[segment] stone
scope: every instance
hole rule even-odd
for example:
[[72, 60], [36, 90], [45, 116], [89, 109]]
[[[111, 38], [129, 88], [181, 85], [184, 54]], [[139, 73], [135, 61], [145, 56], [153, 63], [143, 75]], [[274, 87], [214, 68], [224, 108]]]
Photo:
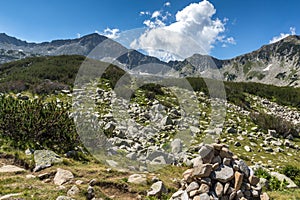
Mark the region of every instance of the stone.
[[186, 182], [190, 183], [191, 182], [193, 178], [192, 174], [193, 174], [194, 169], [187, 169], [183, 174], [183, 178]]
[[187, 191], [182, 190], [179, 190], [173, 194], [171, 198], [172, 199], [176, 199], [180, 198], [183, 194], [183, 193]]
[[244, 148], [247, 152], [251, 152], [253, 150], [248, 146], [246, 145]]
[[212, 172], [212, 165], [210, 164], [203, 164], [201, 165], [200, 165], [194, 168], [193, 172], [193, 176], [197, 178], [209, 177], [211, 172]]
[[74, 175], [70, 171], [59, 168], [58, 168], [54, 178], [54, 180], [53, 178], [54, 184], [59, 185], [61, 185], [73, 179], [74, 177]]
[[237, 193], [238, 192], [234, 191], [229, 195], [229, 200], [234, 200], [237, 195]]
[[210, 189], [210, 186], [207, 184], [201, 184], [199, 190], [197, 190], [201, 193], [200, 194], [204, 193], [208, 193]]
[[182, 141], [178, 138], [174, 139], [171, 143], [171, 151], [173, 154], [177, 154], [181, 152], [182, 150]]
[[25, 170], [25, 169], [18, 167], [14, 165], [5, 165], [0, 168], [0, 173], [15, 173], [24, 172]]
[[281, 174], [277, 172], [271, 172], [270, 175], [275, 177], [280, 181], [284, 181], [284, 180], [289, 184], [285, 187], [290, 189], [294, 188], [298, 188], [298, 187], [290, 178], [283, 174]]
[[265, 178], [260, 178], [259, 183], [262, 187], [269, 188], [269, 183], [267, 179]]
[[147, 180], [145, 175], [143, 174], [133, 174], [131, 175], [130, 175], [128, 179], [128, 183], [138, 184], [141, 185], [145, 185], [147, 184]]
[[167, 190], [164, 185], [162, 181], [159, 181], [155, 183], [151, 186], [150, 191], [148, 191], [147, 196], [161, 196], [162, 193], [166, 193], [167, 191]]
[[236, 198], [240, 199], [240, 198], [244, 197], [244, 195], [242, 191], [240, 190], [238, 190], [236, 194]]
[[270, 199], [267, 193], [266, 194], [265, 192], [261, 194], [260, 197], [261, 200], [270, 200]]
[[219, 163], [220, 165], [222, 162], [222, 160], [220, 156], [215, 156], [212, 161], [211, 164]]
[[190, 183], [186, 189], [186, 190], [188, 193], [192, 191], [197, 190], [199, 188], [199, 184], [198, 183], [194, 181], [195, 182]]
[[278, 137], [278, 135], [276, 131], [277, 130], [268, 130], [268, 135], [272, 136], [273, 137]]
[[237, 132], [237, 130], [235, 128], [231, 127], [227, 129], [227, 133], [234, 134], [238, 133]]
[[62, 158], [58, 155], [52, 151], [48, 150], [37, 150], [35, 151], [34, 152], [34, 157], [35, 167], [33, 171], [36, 172], [41, 170], [52, 166], [53, 164], [60, 163], [62, 162]]
[[215, 189], [214, 187], [216, 195], [220, 198], [221, 196], [222, 198], [223, 193], [223, 189], [224, 189], [223, 185], [219, 182], [218, 181], [215, 185]]
[[28, 156], [32, 155], [34, 152], [34, 150], [29, 148], [25, 150], [25, 154]]
[[44, 180], [50, 177], [50, 174], [48, 173], [44, 173], [40, 174], [37, 176], [39, 180]]
[[259, 198], [259, 192], [255, 190], [252, 190], [251, 192], [253, 197], [257, 198], [258, 196]]
[[213, 164], [212, 168], [214, 171], [218, 169], [220, 166], [220, 164], [218, 163], [214, 163], [216, 164]]
[[79, 188], [75, 185], [74, 185], [68, 190], [67, 195], [72, 197], [76, 195], [80, 192]]
[[210, 198], [208, 194], [206, 193], [202, 193], [204, 194], [200, 194], [199, 197], [200, 200], [210, 200]]
[[1, 197], [0, 196], [0, 200], [9, 200], [13, 198], [11, 197], [14, 197], [22, 195], [22, 193], [11, 193], [13, 194], [8, 194]]
[[234, 188], [236, 191], [240, 190], [241, 186], [243, 182], [243, 176], [245, 176], [241, 173], [236, 171], [235, 174], [235, 181]]
[[227, 166], [231, 166], [231, 159], [227, 158], [224, 158], [223, 160], [223, 164]]
[[222, 167], [212, 173], [214, 179], [215, 179], [223, 183], [225, 183], [233, 179], [234, 177], [234, 172], [232, 168], [227, 166], [225, 166], [223, 165]]
[[237, 141], [237, 142], [234, 143], [234, 146], [238, 147], [241, 146], [241, 143]]
[[93, 187], [92, 186], [88, 186], [86, 198], [88, 200], [92, 200], [95, 196], [95, 191]]
[[208, 145], [203, 145], [200, 149], [198, 153], [199, 153], [199, 155], [201, 158], [204, 164], [208, 163], [212, 163], [211, 162], [214, 156], [214, 148], [212, 146]]
[[74, 182], [76, 183], [75, 184], [77, 185], [81, 185], [85, 182], [81, 180], [78, 180]]
[[233, 155], [234, 154], [230, 151], [229, 150], [227, 147], [223, 147], [220, 152], [220, 157], [223, 158], [230, 158], [231, 159]]
[[250, 176], [248, 180], [251, 185], [255, 186], [259, 183], [260, 179], [257, 177], [253, 175], [251, 176]]
[[224, 187], [224, 194], [227, 194], [228, 190], [230, 186], [230, 183], [226, 183]]
[[292, 134], [289, 134], [286, 138], [286, 139], [291, 140], [292, 140], [293, 142], [294, 138]]
[[57, 200], [75, 200], [73, 198], [66, 196], [60, 196], [55, 199]]
[[168, 116], [167, 116], [163, 118], [160, 123], [161, 123], [161, 126], [166, 126], [174, 124], [173, 123], [172, 119]]
[[239, 160], [237, 164], [238, 164], [240, 171], [247, 177], [249, 177], [250, 173], [250, 170], [246, 163], [242, 160]]
[[36, 178], [36, 176], [32, 174], [29, 174], [25, 176], [27, 180], [28, 179], [32, 179]]

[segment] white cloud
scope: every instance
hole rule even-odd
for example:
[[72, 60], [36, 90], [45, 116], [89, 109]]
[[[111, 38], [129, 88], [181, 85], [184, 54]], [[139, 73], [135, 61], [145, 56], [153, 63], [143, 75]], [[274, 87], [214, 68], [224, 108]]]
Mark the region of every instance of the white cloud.
[[163, 5], [166, 7], [167, 7], [171, 6], [171, 3], [169, 2], [167, 2]]
[[111, 39], [115, 39], [119, 37], [120, 31], [119, 29], [113, 28], [115, 29], [106, 28], [102, 34], [103, 35]]
[[82, 34], [78, 33], [76, 34], [77, 38], [80, 38], [82, 36], [80, 35]]
[[161, 15], [160, 11], [154, 11], [152, 14], [151, 18], [153, 19], [154, 18], [158, 18], [160, 15], [161, 17]]
[[291, 35], [296, 35], [296, 28], [294, 27], [290, 27], [290, 33], [280, 33], [280, 35], [278, 36], [273, 37], [269, 42], [270, 44], [275, 43]]
[[[131, 48], [142, 49], [152, 56], [157, 56], [155, 50], [165, 50], [166, 54], [172, 53], [178, 57], [185, 58], [191, 56], [196, 53], [205, 54], [209, 54], [211, 49], [213, 48], [213, 44], [217, 41], [220, 34], [225, 31], [225, 26], [227, 19], [224, 22], [219, 19], [213, 19], [213, 15], [217, 12], [214, 7], [208, 0], [204, 0], [198, 3], [193, 3], [184, 8], [176, 13], [176, 21], [168, 25], [165, 25], [161, 18], [162, 15], [160, 11], [152, 13], [152, 20], [147, 20], [143, 23], [150, 28], [131, 44]], [[234, 38], [229, 38], [227, 42], [230, 43], [234, 42]], [[160, 51], [159, 54], [161, 59], [164, 57]]]
[[146, 15], [150, 15], [151, 13], [148, 11], [142, 11], [138, 14], [140, 14], [140, 16]]

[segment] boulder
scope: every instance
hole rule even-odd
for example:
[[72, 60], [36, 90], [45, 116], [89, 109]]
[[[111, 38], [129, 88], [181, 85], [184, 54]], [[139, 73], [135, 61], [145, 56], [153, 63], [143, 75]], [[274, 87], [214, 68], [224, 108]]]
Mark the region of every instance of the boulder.
[[150, 191], [148, 191], [147, 196], [155, 196], [159, 197], [163, 194], [161, 193], [166, 193], [167, 191], [167, 190], [164, 185], [162, 181], [157, 181], [159, 182], [154, 183], [151, 187]]
[[147, 180], [145, 175], [143, 174], [133, 174], [129, 176], [128, 181], [129, 183], [138, 184], [145, 185], [147, 184]]
[[54, 181], [54, 184], [59, 185], [61, 185], [73, 179], [74, 177], [74, 175], [70, 171], [59, 168], [58, 168], [53, 181]]
[[41, 170], [52, 166], [53, 164], [60, 163], [62, 162], [62, 158], [58, 155], [52, 151], [48, 150], [37, 150], [35, 151], [34, 152], [34, 157], [35, 167], [33, 171], [36, 172]]
[[24, 172], [25, 170], [25, 169], [18, 167], [14, 165], [5, 165], [0, 168], [0, 173], [15, 173]]

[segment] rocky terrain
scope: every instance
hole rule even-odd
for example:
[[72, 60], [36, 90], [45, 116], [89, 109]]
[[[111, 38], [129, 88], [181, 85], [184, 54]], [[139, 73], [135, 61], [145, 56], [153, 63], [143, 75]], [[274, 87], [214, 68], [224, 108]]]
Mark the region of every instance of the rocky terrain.
[[[223, 86], [227, 93], [224, 97], [215, 95], [206, 84], [213, 80], [191, 79], [167, 79], [167, 82], [188, 80], [192, 87], [184, 88], [161, 81], [161, 77], [133, 75], [128, 80], [125, 71], [107, 63], [88, 60], [101, 71], [101, 67], [110, 66], [100, 77], [86, 81], [85, 73], [78, 75], [79, 67], [86, 57], [81, 56], [48, 56], [21, 60], [4, 64], [0, 68], [0, 147], [0, 199], [182, 199], [270, 199], [300, 199], [300, 193], [298, 188], [300, 183], [299, 154], [300, 148], [299, 129], [300, 121], [298, 88], [292, 87], [282, 88], [268, 85], [225, 82]], [[207, 56], [205, 62], [191, 59], [187, 62], [198, 62], [198, 67], [210, 62]], [[25, 41], [11, 40], [17, 45], [26, 45]], [[96, 75], [94, 71], [84, 70], [89, 75]], [[34, 48], [34, 44], [28, 44], [28, 48]], [[77, 45], [83, 42], [82, 38], [77, 41]], [[218, 64], [224, 63], [215, 59]]]

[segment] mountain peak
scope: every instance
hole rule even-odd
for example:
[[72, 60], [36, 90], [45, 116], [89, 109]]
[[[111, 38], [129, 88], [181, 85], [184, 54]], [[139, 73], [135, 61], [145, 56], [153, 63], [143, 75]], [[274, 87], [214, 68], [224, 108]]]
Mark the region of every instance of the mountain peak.
[[0, 43], [15, 44], [13, 45], [19, 46], [23, 45], [27, 45], [27, 42], [20, 40], [14, 37], [9, 36], [5, 33], [0, 33]]
[[293, 42], [294, 42], [298, 44], [299, 42], [300, 44], [300, 36], [296, 35], [291, 35], [289, 36], [288, 36], [281, 40], [281, 42], [290, 42], [288, 43]]

